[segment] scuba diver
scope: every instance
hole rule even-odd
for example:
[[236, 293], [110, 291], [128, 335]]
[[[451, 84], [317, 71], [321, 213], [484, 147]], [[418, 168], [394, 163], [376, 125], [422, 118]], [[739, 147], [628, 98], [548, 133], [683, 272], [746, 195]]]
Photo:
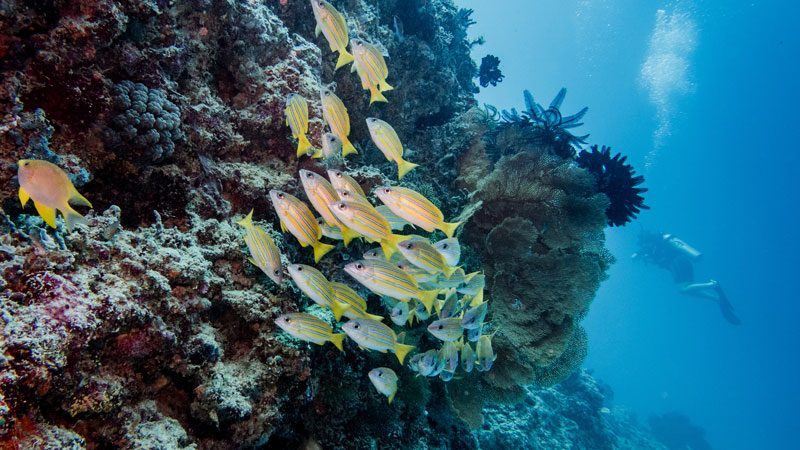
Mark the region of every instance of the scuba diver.
[[687, 295], [708, 299], [717, 303], [725, 320], [734, 325], [740, 325], [741, 321], [736, 315], [724, 291], [716, 280], [710, 280], [704, 283], [695, 283], [693, 263], [699, 261], [704, 255], [673, 235], [649, 232], [642, 229], [639, 239], [640, 250], [633, 255], [634, 259], [642, 260], [648, 263], [652, 263], [671, 272], [675, 283], [680, 286], [680, 293]]

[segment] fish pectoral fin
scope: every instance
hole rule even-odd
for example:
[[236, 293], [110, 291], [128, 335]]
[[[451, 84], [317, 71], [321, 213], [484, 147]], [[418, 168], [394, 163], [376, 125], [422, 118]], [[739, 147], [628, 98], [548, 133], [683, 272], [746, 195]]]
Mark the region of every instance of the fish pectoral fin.
[[280, 220], [279, 223], [280, 223], [280, 227], [282, 232], [286, 232], [287, 230], [287, 228], [282, 220]]
[[318, 37], [321, 31], [319, 24], [317, 24], [314, 31], [315, 33], [315, 37]]
[[391, 404], [395, 396], [396, 392], [394, 393], [392, 393], [388, 398], [388, 403]]
[[56, 209], [54, 208], [45, 206], [41, 204], [34, 200], [34, 205], [38, 213], [43, 220], [52, 228], [56, 228], [56, 224], [55, 220], [56, 216]]
[[30, 198], [30, 196], [21, 186], [19, 189], [19, 196], [22, 206], [24, 207], [27, 202]]

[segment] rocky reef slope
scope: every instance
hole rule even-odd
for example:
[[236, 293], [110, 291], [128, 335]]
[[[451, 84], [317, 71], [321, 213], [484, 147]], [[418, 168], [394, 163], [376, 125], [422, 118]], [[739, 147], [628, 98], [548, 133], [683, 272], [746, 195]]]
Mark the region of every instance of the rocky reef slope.
[[[345, 69], [333, 70], [336, 57], [316, 35], [309, 1], [129, 0], [10, 0], [0, 5], [0, 199], [3, 211], [0, 226], [0, 314], [0, 438], [7, 448], [164, 448], [187, 449], [290, 448], [304, 443], [331, 448], [475, 448], [485, 432], [473, 436], [468, 429], [481, 427], [484, 402], [516, 402], [532, 395], [528, 383], [554, 384], [580, 365], [586, 350], [586, 334], [578, 327], [611, 260], [603, 246], [605, 196], [594, 191], [587, 173], [540, 145], [526, 144], [510, 131], [495, 133], [496, 124], [474, 105], [476, 68], [466, 35], [470, 15], [449, 1], [343, 0], [334, 3], [347, 15], [350, 34], [381, 44], [390, 56], [388, 103], [371, 105], [357, 78]], [[365, 375], [384, 355], [300, 344], [275, 331], [274, 317], [299, 308], [300, 292], [289, 282], [277, 287], [247, 261], [242, 234], [232, 222], [254, 208], [256, 222], [274, 232], [278, 222], [266, 192], [276, 188], [302, 197], [296, 173], [302, 168], [321, 170], [321, 163], [297, 157], [282, 115], [286, 98], [291, 91], [316, 100], [322, 86], [334, 87], [348, 108], [352, 123], [351, 140], [361, 152], [353, 158], [323, 164], [350, 172], [366, 190], [396, 180], [396, 170], [371, 143], [364, 119], [375, 115], [392, 124], [404, 141], [407, 159], [422, 164], [402, 181], [434, 201], [448, 217], [467, 221], [461, 232], [465, 270], [485, 270], [498, 360], [494, 370], [450, 382], [404, 376], [395, 402], [390, 406], [373, 389]], [[53, 232], [17, 200], [16, 160], [45, 159], [65, 169], [80, 192], [94, 204], [89, 226], [73, 233]], [[341, 264], [361, 254], [364, 244], [343, 249], [318, 264], [330, 278], [342, 280]], [[273, 232], [288, 262], [314, 264], [309, 253]], [[319, 101], [311, 101], [309, 139], [318, 143], [323, 131]], [[509, 156], [494, 161], [487, 146], [515, 147]], [[405, 25], [402, 37], [394, 24], [395, 17]]]

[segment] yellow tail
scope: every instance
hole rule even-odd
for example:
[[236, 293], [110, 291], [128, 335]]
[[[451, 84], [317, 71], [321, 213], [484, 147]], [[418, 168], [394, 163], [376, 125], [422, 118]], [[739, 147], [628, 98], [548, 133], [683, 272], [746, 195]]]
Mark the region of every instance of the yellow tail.
[[349, 140], [346, 136], [344, 137], [340, 137], [342, 141], [342, 156], [344, 157], [348, 155], [353, 153], [357, 154], [358, 152], [357, 150]]
[[407, 173], [416, 167], [418, 167], [418, 164], [411, 163], [400, 158], [399, 158], [397, 162], [398, 168], [398, 179], [402, 179]]
[[470, 303], [470, 307], [475, 307], [483, 303], [484, 295], [484, 291], [485, 290], [481, 289], [478, 294], [477, 294], [471, 299]]
[[340, 302], [336, 300], [333, 300], [330, 305], [330, 309], [334, 314], [336, 321], [339, 322], [344, 312], [350, 308], [350, 305]]
[[405, 357], [409, 352], [415, 348], [414, 346], [410, 345], [401, 344], [396, 342], [394, 346], [394, 351], [401, 365], [402, 365]]
[[383, 316], [370, 314], [371, 313], [365, 313], [366, 318], [380, 322], [383, 320]]
[[314, 250], [314, 254], [315, 262], [319, 262], [320, 259], [327, 253], [335, 248], [335, 246], [322, 243], [322, 242], [317, 241], [312, 245]]
[[464, 285], [465, 284], [466, 284], [476, 275], [480, 273], [477, 271], [465, 275]]
[[312, 145], [304, 134], [301, 134], [298, 138], [297, 158], [307, 153], [308, 149], [312, 147]]
[[344, 245], [346, 248], [348, 246], [349, 242], [353, 239], [360, 237], [360, 234], [353, 230], [344, 226], [343, 225], [340, 229], [342, 234]]
[[252, 218], [253, 213], [254, 209], [251, 209], [251, 210], [247, 216], [239, 221], [236, 222], [237, 224], [249, 229], [253, 227]]
[[439, 293], [439, 289], [433, 289], [435, 290], [420, 291], [420, 297], [418, 298], [422, 304], [426, 307], [426, 310], [429, 314], [434, 302], [437, 298]]
[[375, 102], [387, 102], [388, 104], [388, 101], [382, 94], [380, 90], [378, 90], [377, 86], [373, 85], [369, 87], [369, 88], [371, 95], [370, 101], [370, 105]]
[[390, 85], [384, 80], [380, 82], [380, 91], [383, 92], [393, 90], [393, 87]]
[[384, 258], [388, 260], [395, 252], [395, 248], [396, 244], [388, 240], [381, 240], [380, 243], [384, 253]]
[[354, 61], [356, 59], [343, 48], [339, 48], [339, 55], [335, 69], [336, 70], [345, 65]]
[[461, 224], [462, 222], [449, 223], [443, 222], [439, 228], [441, 230], [445, 233], [448, 238], [452, 238], [456, 230]]
[[330, 338], [332, 343], [341, 351], [343, 351], [343, 342], [345, 335], [345, 333], [333, 333]]
[[459, 266], [453, 267], [447, 266], [443, 269], [443, 272], [446, 277], [445, 279], [447, 280], [461, 267]]

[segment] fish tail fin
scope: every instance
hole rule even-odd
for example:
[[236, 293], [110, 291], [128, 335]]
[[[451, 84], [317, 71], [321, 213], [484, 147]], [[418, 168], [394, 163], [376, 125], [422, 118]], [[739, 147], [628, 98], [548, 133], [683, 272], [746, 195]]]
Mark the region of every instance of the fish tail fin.
[[380, 244], [383, 250], [385, 259], [389, 259], [395, 252], [395, 248], [396, 244], [387, 239], [385, 239], [380, 241]]
[[370, 319], [373, 320], [380, 322], [383, 320], [383, 316], [371, 314], [369, 313], [365, 313], [365, 316]]
[[297, 156], [298, 158], [303, 155], [307, 153], [308, 149], [312, 147], [312, 146], [305, 134], [301, 134], [298, 138]]
[[30, 196], [21, 186], [19, 189], [19, 196], [22, 206], [24, 207], [27, 202], [30, 198]]
[[336, 300], [333, 300], [330, 305], [330, 309], [334, 314], [336, 321], [339, 322], [344, 312], [350, 308], [350, 305], [341, 302]]
[[484, 290], [482, 289], [471, 299], [470, 303], [470, 307], [475, 307], [480, 305], [484, 300]]
[[345, 335], [345, 333], [332, 333], [330, 338], [332, 343], [341, 351], [345, 351], [343, 349], [343, 342]]
[[313, 245], [315, 262], [319, 262], [320, 259], [327, 253], [335, 248], [333, 245], [325, 244], [317, 240]]
[[408, 324], [409, 326], [413, 325], [413, 321], [415, 317], [415, 311], [413, 310], [411, 310], [408, 319]]
[[322, 150], [318, 150], [312, 155], [311, 156], [312, 158], [319, 159], [323, 158], [325, 156]]
[[388, 101], [383, 95], [376, 85], [373, 85], [369, 87], [369, 88], [371, 96], [370, 101], [370, 105], [375, 102], [387, 102], [388, 104]]
[[418, 166], [418, 164], [411, 163], [400, 158], [399, 158], [397, 162], [398, 168], [398, 179], [402, 179], [407, 173]]
[[445, 233], [448, 238], [452, 238], [456, 230], [461, 224], [463, 222], [459, 222], [449, 223], [443, 222], [441, 227], [440, 229]]
[[253, 213], [253, 209], [252, 208], [248, 215], [244, 218], [236, 222], [237, 224], [249, 229], [253, 227], [252, 218]]
[[447, 280], [448, 279], [461, 267], [459, 266], [453, 267], [449, 266], [446, 266], [443, 271], [445, 276]]
[[82, 215], [77, 212], [73, 209], [66, 203], [62, 208], [59, 209], [64, 217], [66, 227], [68, 231], [72, 231], [75, 225], [79, 224], [88, 225], [89, 223], [87, 219]]
[[395, 396], [396, 392], [392, 393], [388, 398], [388, 404], [391, 404]]
[[380, 83], [380, 91], [383, 92], [389, 91], [395, 89], [384, 80]]
[[477, 271], [465, 275], [464, 284], [466, 284], [476, 275], [480, 273]]
[[437, 297], [439, 293], [438, 289], [422, 291], [419, 299], [422, 304], [426, 307], [426, 312], [430, 313], [434, 301]]
[[444, 300], [436, 300], [434, 303], [435, 308], [438, 316], [439, 315], [441, 314], [441, 310], [445, 302]]
[[351, 229], [346, 227], [344, 227], [340, 229], [342, 233], [343, 241], [346, 248], [351, 240], [360, 236], [358, 233]]
[[402, 365], [405, 357], [411, 350], [415, 348], [414, 346], [410, 345], [401, 344], [396, 342], [394, 346], [394, 351], [401, 365]]
[[342, 47], [339, 51], [339, 55], [335, 69], [336, 70], [345, 65], [349, 63], [354, 61], [355, 59], [352, 54], [348, 52]]
[[349, 140], [346, 136], [341, 139], [342, 141], [342, 156], [344, 157], [348, 155], [353, 153], [358, 154], [357, 150]]

